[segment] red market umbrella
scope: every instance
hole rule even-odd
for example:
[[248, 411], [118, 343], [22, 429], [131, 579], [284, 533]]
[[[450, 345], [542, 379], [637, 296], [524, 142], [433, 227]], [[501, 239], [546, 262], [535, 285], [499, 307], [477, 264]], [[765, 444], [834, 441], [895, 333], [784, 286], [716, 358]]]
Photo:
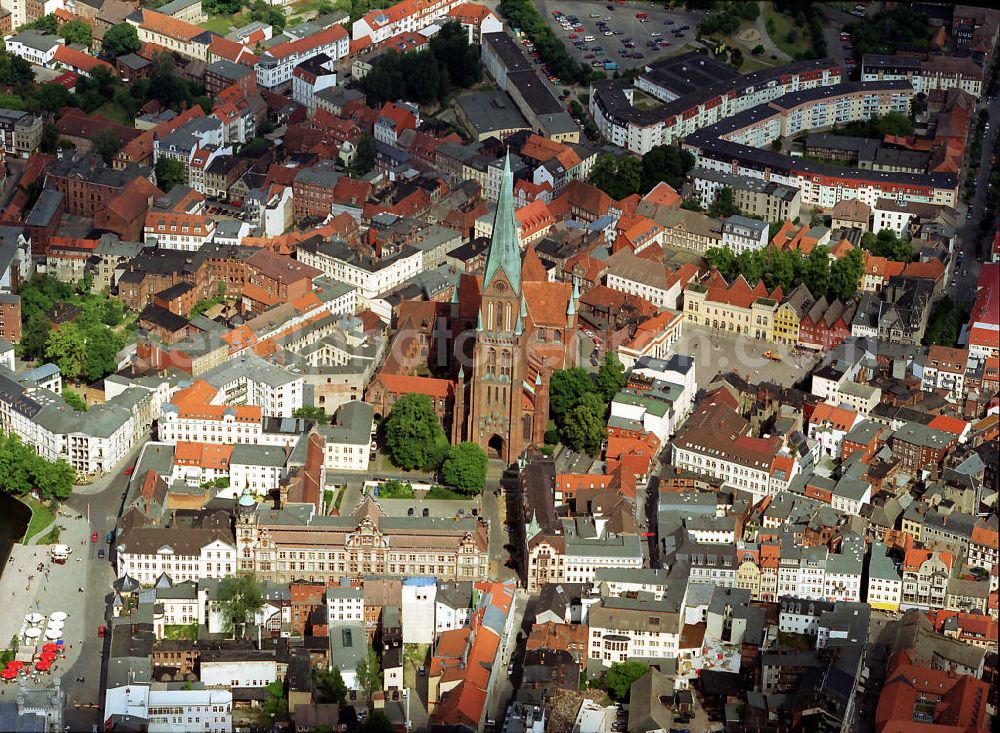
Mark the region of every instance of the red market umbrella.
[[43, 652], [58, 652], [60, 646], [52, 642], [44, 644], [42, 648]]
[[45, 661], [40, 661], [35, 664], [35, 669], [38, 671], [48, 671], [51, 667], [51, 662]]
[[44, 652], [40, 655], [40, 659], [43, 661], [51, 662], [56, 660], [57, 656], [56, 652]]
[[0, 676], [5, 680], [12, 680], [17, 676], [17, 672], [12, 669], [8, 668], [0, 672]]
[[24, 662], [17, 660], [13, 660], [7, 663], [7, 668], [16, 671], [22, 669], [24, 666]]

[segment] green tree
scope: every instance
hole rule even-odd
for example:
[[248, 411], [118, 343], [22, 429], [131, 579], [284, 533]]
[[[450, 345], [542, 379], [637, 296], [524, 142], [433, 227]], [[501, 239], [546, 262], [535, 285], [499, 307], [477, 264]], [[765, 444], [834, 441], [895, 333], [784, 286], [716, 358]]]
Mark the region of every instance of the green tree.
[[735, 68], [738, 69], [742, 66], [744, 59], [743, 54], [741, 49], [737, 47], [733, 47], [730, 51], [729, 63]]
[[751, 51], [752, 55], [759, 56], [763, 55], [766, 51], [765, 47], [761, 44], [757, 44]]
[[34, 480], [32, 468], [32, 461], [33, 451], [22, 443], [19, 437], [15, 434], [0, 434], [0, 473], [3, 477], [0, 488], [7, 493], [17, 496], [22, 496], [28, 493], [34, 486]]
[[59, 328], [51, 331], [46, 344], [46, 357], [58, 366], [63, 377], [74, 380], [81, 375], [87, 355], [87, 345], [86, 336], [76, 324], [71, 322], [62, 324]]
[[92, 29], [87, 23], [81, 20], [75, 19], [62, 24], [59, 29], [59, 35], [64, 38], [67, 44], [80, 44], [89, 48], [92, 43]]
[[396, 401], [385, 423], [385, 437], [386, 447], [390, 458], [395, 465], [407, 470], [422, 468], [427, 465], [436, 445], [446, 440], [429, 396], [416, 394], [407, 394]]
[[136, 27], [128, 23], [123, 22], [113, 26], [105, 32], [102, 42], [102, 50], [104, 55], [109, 58], [116, 58], [125, 54], [138, 52], [142, 45], [138, 37]]
[[115, 156], [122, 146], [122, 140], [117, 130], [110, 128], [105, 128], [97, 131], [92, 141], [94, 151], [99, 154], [106, 164], [111, 164]]
[[54, 14], [48, 14], [42, 16], [31, 22], [24, 25], [23, 28], [28, 28], [40, 31], [40, 32], [55, 35], [58, 30], [58, 20]]
[[368, 133], [364, 133], [359, 140], [352, 165], [352, 172], [356, 175], [364, 175], [374, 169], [376, 162], [376, 152], [372, 135]]
[[184, 165], [179, 161], [162, 156], [157, 161], [154, 168], [157, 184], [158, 187], [165, 192], [172, 190], [174, 186], [185, 184], [186, 180]]
[[430, 48], [436, 60], [447, 74], [447, 78], [457, 87], [468, 88], [480, 82], [482, 77], [482, 68], [480, 58], [480, 48], [478, 44], [468, 44], [467, 34], [460, 24], [454, 21], [448, 21], [442, 25], [441, 29], [431, 37]]
[[855, 296], [864, 270], [861, 251], [855, 248], [839, 259], [832, 262], [830, 266], [830, 289], [833, 295], [843, 301], [847, 301]]
[[59, 84], [48, 83], [37, 86], [37, 92], [34, 98], [37, 110], [52, 113], [57, 113], [63, 108], [69, 106], [75, 106], [76, 102], [72, 94], [63, 86]]
[[478, 444], [466, 441], [451, 447], [442, 466], [442, 477], [447, 484], [455, 487], [465, 494], [474, 495], [482, 491], [485, 484], [487, 463], [487, 456], [485, 452]]
[[314, 668], [312, 673], [318, 696], [318, 702], [323, 703], [343, 704], [347, 698], [348, 691], [339, 667], [335, 665], [331, 671], [321, 667]]
[[390, 720], [382, 710], [373, 710], [361, 725], [359, 729], [360, 733], [392, 733], [395, 729]]
[[643, 170], [641, 161], [631, 156], [617, 157], [613, 155], [602, 155], [597, 158], [588, 178], [588, 182], [602, 190], [614, 199], [619, 200], [639, 191], [642, 183]]
[[220, 582], [218, 592], [218, 601], [222, 613], [224, 626], [227, 631], [241, 637], [245, 627], [264, 606], [264, 596], [261, 588], [253, 574], [227, 576]]
[[557, 425], [561, 426], [564, 418], [579, 402], [583, 395], [593, 390], [593, 383], [587, 371], [578, 367], [554, 371], [550, 381], [549, 395], [550, 413]]
[[62, 393], [63, 400], [76, 411], [83, 412], [87, 411], [87, 406], [83, 397], [77, 392], [69, 388], [65, 388]]
[[642, 172], [640, 188], [640, 193], [646, 193], [662, 181], [679, 191], [683, 185], [686, 174], [694, 167], [694, 156], [689, 152], [683, 149], [678, 145], [661, 145], [653, 148], [642, 156]]
[[709, 207], [708, 212], [709, 216], [719, 218], [723, 218], [735, 215], [741, 212], [736, 205], [733, 189], [727, 186], [724, 186], [719, 189], [715, 199]]
[[830, 260], [828, 247], [821, 245], [814, 247], [805, 260], [803, 275], [803, 280], [809, 289], [816, 297], [820, 297], [828, 291], [830, 282]]
[[125, 341], [122, 335], [101, 323], [95, 323], [87, 327], [84, 332], [86, 347], [86, 353], [83, 364], [83, 374], [89, 380], [97, 380], [118, 370], [117, 354], [123, 348]]
[[864, 249], [869, 251], [874, 255], [901, 262], [911, 262], [915, 254], [910, 242], [904, 239], [898, 238], [892, 230], [883, 229], [877, 233], [867, 232], [862, 236], [861, 245]]
[[69, 497], [76, 479], [76, 472], [68, 462], [61, 458], [54, 462], [50, 462], [34, 454], [33, 469], [34, 483], [43, 499], [56, 499], [62, 501]]
[[34, 312], [27, 320], [24, 327], [20, 344], [23, 357], [29, 359], [37, 359], [44, 358], [51, 329], [51, 324], [44, 312]]
[[313, 406], [303, 406], [294, 410], [292, 415], [294, 418], [314, 420], [322, 424], [328, 422], [328, 417], [326, 413], [325, 408]]
[[605, 422], [602, 415], [594, 411], [593, 406], [580, 404], [564, 417], [561, 435], [564, 442], [573, 449], [594, 456], [599, 451], [605, 434]]
[[615, 352], [608, 350], [595, 378], [595, 385], [598, 391], [604, 398], [605, 402], [610, 402], [614, 397], [626, 384], [625, 368]]
[[619, 702], [626, 702], [629, 697], [631, 687], [634, 682], [644, 676], [649, 670], [647, 665], [637, 661], [614, 662], [605, 674], [605, 688], [612, 700]]
[[356, 672], [359, 689], [364, 692], [367, 699], [370, 699], [373, 693], [382, 689], [382, 679], [380, 661], [375, 651], [369, 646], [366, 655], [357, 665]]
[[12, 87], [19, 87], [32, 83], [34, 79], [34, 71], [32, 66], [29, 61], [5, 51], [0, 54], [0, 84]]
[[266, 718], [272, 719], [285, 717], [288, 712], [288, 701], [284, 681], [280, 680], [276, 680], [265, 687], [268, 695], [261, 703], [261, 710]]

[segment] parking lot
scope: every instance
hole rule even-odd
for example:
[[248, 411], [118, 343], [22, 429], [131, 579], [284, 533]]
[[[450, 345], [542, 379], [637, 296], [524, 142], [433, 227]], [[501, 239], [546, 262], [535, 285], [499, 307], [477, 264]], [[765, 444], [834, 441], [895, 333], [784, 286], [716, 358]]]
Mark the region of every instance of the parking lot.
[[[662, 56], [674, 55], [682, 49], [691, 50], [700, 19], [700, 13], [665, 8], [659, 3], [626, 2], [622, 5], [613, 0], [607, 2], [574, 0], [537, 0], [536, 5], [542, 15], [574, 59], [598, 67], [606, 61], [614, 63], [622, 70], [642, 65]], [[641, 20], [636, 14], [645, 14], [645, 20]], [[678, 30], [687, 25], [683, 33]]]

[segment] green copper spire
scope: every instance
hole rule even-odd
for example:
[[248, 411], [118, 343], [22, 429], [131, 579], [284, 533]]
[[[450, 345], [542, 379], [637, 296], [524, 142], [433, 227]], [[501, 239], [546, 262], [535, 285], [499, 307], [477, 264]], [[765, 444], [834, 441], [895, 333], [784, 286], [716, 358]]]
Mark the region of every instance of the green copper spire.
[[517, 227], [514, 210], [512, 186], [512, 176], [508, 151], [505, 157], [501, 184], [485, 272], [484, 288], [488, 287], [499, 270], [503, 270], [513, 289], [519, 293], [521, 288], [521, 255]]

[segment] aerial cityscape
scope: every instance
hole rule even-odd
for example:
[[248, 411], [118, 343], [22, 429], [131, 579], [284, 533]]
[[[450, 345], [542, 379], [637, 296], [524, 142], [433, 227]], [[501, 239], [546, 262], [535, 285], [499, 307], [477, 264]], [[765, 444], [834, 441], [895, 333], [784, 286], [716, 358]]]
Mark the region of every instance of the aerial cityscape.
[[0, 0], [0, 733], [974, 733], [999, 730], [1000, 511], [1000, 8], [939, 2], [773, 2], [733, 0]]

